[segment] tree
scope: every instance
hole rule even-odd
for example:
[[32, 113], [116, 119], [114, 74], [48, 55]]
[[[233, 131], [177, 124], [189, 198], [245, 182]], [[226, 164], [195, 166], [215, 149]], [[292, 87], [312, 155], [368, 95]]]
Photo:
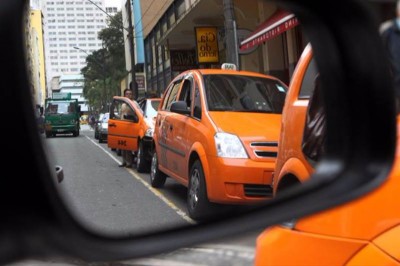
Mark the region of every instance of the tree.
[[111, 102], [114, 95], [119, 95], [120, 90], [119, 87], [120, 82], [127, 74], [125, 66], [124, 40], [122, 22], [122, 13], [119, 12], [111, 18], [113, 19], [108, 19], [108, 27], [99, 32], [98, 37], [103, 42], [103, 48], [95, 51], [86, 57], [86, 67], [82, 68], [81, 72], [84, 76], [85, 86], [84, 84], [83, 95], [88, 101], [89, 105], [95, 110], [99, 112], [106, 112]]

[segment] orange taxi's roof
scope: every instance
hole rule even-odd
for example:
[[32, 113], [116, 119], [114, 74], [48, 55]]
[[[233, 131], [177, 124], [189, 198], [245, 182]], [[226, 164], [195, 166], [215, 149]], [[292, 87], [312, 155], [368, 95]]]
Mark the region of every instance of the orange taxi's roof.
[[228, 75], [234, 75], [251, 76], [258, 77], [267, 78], [279, 81], [279, 79], [273, 76], [268, 75], [256, 72], [247, 71], [237, 70], [232, 70], [214, 69], [194, 69], [188, 71], [196, 71], [200, 73], [202, 75], [221, 74]]

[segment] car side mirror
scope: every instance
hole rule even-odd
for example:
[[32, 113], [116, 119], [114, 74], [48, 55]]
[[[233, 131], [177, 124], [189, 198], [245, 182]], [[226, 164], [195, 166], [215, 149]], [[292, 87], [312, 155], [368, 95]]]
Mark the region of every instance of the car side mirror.
[[135, 123], [137, 123], [139, 120], [138, 116], [135, 114], [127, 114], [123, 116], [124, 118], [124, 119], [132, 121]]
[[190, 114], [190, 109], [188, 107], [186, 102], [184, 101], [176, 101], [171, 104], [170, 111], [173, 112], [181, 114], [186, 115]]
[[[23, 53], [24, 37], [21, 33], [24, 10], [23, 2], [29, 1], [2, 0], [0, 22], [0, 37], [8, 40], [0, 44], [5, 54], [0, 63], [3, 68], [2, 87], [14, 89], [0, 91], [2, 99], [18, 99], [22, 104], [22, 108], [16, 108], [15, 115], [19, 120], [13, 131], [13, 139], [25, 139], [13, 145], [3, 145], [3, 152], [15, 156], [8, 156], [3, 164], [12, 166], [15, 157], [20, 155], [25, 167], [18, 167], [18, 175], [30, 177], [22, 180], [12, 175], [4, 175], [2, 186], [3, 206], [3, 232], [1, 241], [8, 244], [0, 257], [4, 264], [13, 260], [46, 256], [63, 256], [93, 261], [113, 261], [171, 251], [177, 248], [260, 229], [295, 218], [306, 216], [346, 202], [370, 192], [384, 182], [391, 169], [395, 152], [396, 134], [394, 92], [380, 37], [375, 24], [364, 6], [364, 1], [353, 0], [337, 1], [336, 5], [345, 3], [346, 7], [332, 12], [323, 1], [287, 0], [276, 2], [294, 13], [308, 34], [321, 75], [321, 82], [324, 98], [330, 100], [326, 106], [327, 133], [326, 138], [326, 156], [319, 164], [311, 180], [263, 204], [247, 210], [239, 215], [220, 215], [213, 220], [154, 233], [143, 232], [137, 235], [110, 236], [91, 231], [73, 217], [71, 210], [67, 208], [50, 177], [54, 172], [54, 165], [47, 161], [44, 147], [40, 146], [42, 139], [33, 131], [34, 125], [33, 108], [29, 81]], [[186, 102], [174, 102], [170, 111], [183, 114], [190, 114]], [[130, 115], [125, 118], [138, 122], [138, 117]], [[9, 131], [2, 131], [4, 140], [9, 138]], [[8, 107], [13, 107], [11, 101], [4, 101]], [[156, 166], [152, 174], [159, 174]], [[176, 154], [186, 154], [175, 150]], [[156, 163], [157, 156], [151, 161]]]

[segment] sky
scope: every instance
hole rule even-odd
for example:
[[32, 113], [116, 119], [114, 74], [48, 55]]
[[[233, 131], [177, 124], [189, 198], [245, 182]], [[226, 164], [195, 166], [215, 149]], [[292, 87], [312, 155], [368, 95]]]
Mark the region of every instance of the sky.
[[122, 1], [123, 0], [105, 0], [105, 2], [106, 6], [110, 4], [110, 5], [114, 5], [120, 8], [122, 4], [121, 5]]

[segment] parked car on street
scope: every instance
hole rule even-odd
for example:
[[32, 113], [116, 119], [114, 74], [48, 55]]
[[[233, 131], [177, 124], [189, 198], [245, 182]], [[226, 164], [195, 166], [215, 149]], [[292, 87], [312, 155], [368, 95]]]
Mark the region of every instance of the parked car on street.
[[143, 136], [139, 140], [139, 145], [138, 150], [136, 156], [137, 156], [136, 163], [136, 167], [139, 172], [148, 172], [150, 169], [150, 165], [154, 150], [154, 145], [153, 136], [155, 124], [155, 121], [160, 102], [161, 102], [161, 98], [144, 98], [137, 101], [139, 105], [143, 111], [143, 116], [145, 123], [145, 127]]
[[307, 45], [297, 65], [296, 70], [293, 75], [286, 98], [285, 104], [282, 116], [283, 121], [281, 131], [275, 173], [274, 192], [276, 195], [280, 191], [294, 185], [303, 182], [309, 178], [313, 171], [313, 167], [307, 159], [302, 150], [303, 131], [305, 127], [306, 115], [309, 99], [313, 92], [315, 84], [315, 78], [318, 73], [315, 61], [312, 58], [312, 50], [310, 45]]
[[[145, 172], [150, 170], [150, 166], [153, 150], [153, 140], [152, 140], [154, 124], [154, 118], [160, 99], [148, 99], [137, 102], [124, 97], [115, 96], [112, 103], [110, 117], [108, 123], [108, 148], [119, 150], [129, 150], [137, 156], [136, 161], [137, 172]], [[125, 115], [125, 117], [121, 117], [121, 108], [123, 104], [127, 105], [130, 111], [130, 115]]]
[[99, 143], [101, 143], [105, 141], [107, 141], [108, 131], [108, 127], [109, 113], [105, 113], [104, 115], [103, 113], [97, 122], [95, 128], [95, 139], [96, 137], [96, 131], [97, 133], [97, 138]]
[[275, 165], [281, 122], [281, 116], [287, 89], [286, 85], [277, 78], [253, 72], [231, 70], [232, 65], [225, 65], [229, 69], [202, 69], [186, 71], [177, 76], [167, 88], [159, 108], [154, 133], [155, 151], [153, 157], [150, 176], [152, 187], [162, 187], [168, 175], [188, 188], [187, 197], [187, 206], [190, 217], [197, 220], [205, 219], [219, 208], [216, 204], [252, 204], [272, 198], [273, 173]]
[[94, 138], [98, 140], [99, 136], [99, 126], [101, 122], [102, 118], [104, 115], [104, 113], [101, 113], [96, 121], [96, 123], [94, 129]]

